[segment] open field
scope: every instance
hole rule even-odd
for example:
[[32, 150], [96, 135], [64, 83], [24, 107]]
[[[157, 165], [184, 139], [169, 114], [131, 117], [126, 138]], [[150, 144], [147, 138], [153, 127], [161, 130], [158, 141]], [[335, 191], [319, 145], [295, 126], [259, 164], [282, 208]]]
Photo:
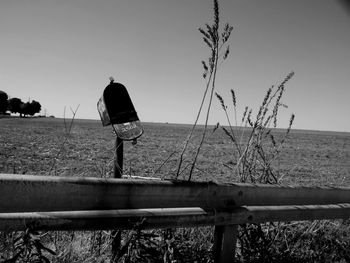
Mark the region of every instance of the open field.
[[[74, 120], [72, 131], [68, 132], [71, 120], [56, 119], [46, 118], [0, 118], [0, 173], [12, 173], [42, 175], [111, 177], [113, 173], [113, 163], [115, 148], [115, 137], [110, 127], [102, 127], [100, 121], [84, 120]], [[274, 166], [278, 169], [282, 184], [320, 186], [350, 186], [350, 133], [292, 130]], [[336, 221], [299, 222], [289, 222], [272, 225], [266, 224], [263, 229], [274, 243], [266, 248], [264, 243], [250, 243], [249, 254], [261, 255], [266, 252], [269, 257], [267, 262], [288, 262], [282, 259], [284, 255], [292, 262], [327, 262], [346, 262], [349, 258], [348, 248], [349, 240], [349, 222], [345, 220]], [[178, 154], [191, 126], [185, 125], [144, 123], [144, 134], [134, 147], [129, 141], [124, 143], [124, 173], [139, 176], [170, 178], [174, 176]], [[56, 256], [50, 257], [51, 262], [109, 262], [112, 238], [110, 232], [103, 231], [50, 232], [42, 235], [41, 239], [44, 244], [57, 252]], [[231, 168], [233, 164], [233, 145], [221, 130], [212, 133], [213, 127], [209, 128], [208, 137], [200, 156], [193, 180], [228, 182], [239, 181]], [[150, 249], [155, 249], [158, 259], [162, 259], [170, 240], [178, 252], [179, 262], [210, 262], [213, 237], [212, 227], [179, 229], [167, 240], [167, 232], [155, 230], [158, 247], [153, 247], [154, 243], [144, 241]], [[0, 234], [0, 254], [0, 261], [13, 255], [13, 241], [18, 234]], [[283, 130], [274, 130], [276, 138], [283, 136]], [[246, 262], [258, 262], [250, 255], [244, 258]], [[195, 134], [195, 142], [199, 140], [201, 127]], [[185, 156], [185, 165], [192, 156]], [[187, 178], [186, 170], [182, 175], [183, 180]], [[163, 261], [146, 261], [141, 262], [164, 262]], [[253, 228], [250, 233], [255, 233]]]
[[[115, 148], [115, 137], [110, 127], [102, 127], [100, 121], [88, 120], [74, 120], [72, 131], [67, 135], [66, 131], [69, 127], [70, 120], [66, 120], [66, 128], [63, 119], [39, 118], [29, 119], [9, 118], [0, 120], [0, 173], [18, 173], [38, 175], [83, 176], [92, 176], [96, 177], [111, 176], [113, 168], [113, 159]], [[278, 170], [283, 183], [297, 185], [319, 185], [350, 186], [350, 133], [292, 130], [277, 160], [273, 163]], [[124, 143], [124, 173], [139, 176], [153, 176], [171, 178], [176, 167], [176, 159], [179, 154], [173, 154], [164, 165], [164, 161], [178, 148], [178, 152], [190, 129], [190, 125], [160, 124], [144, 123], [144, 136], [139, 138], [137, 145], [133, 146], [129, 141]], [[231, 169], [233, 147], [221, 129], [212, 134], [210, 127], [208, 139], [204, 146], [199, 159], [194, 180], [213, 180], [223, 182], [238, 181]], [[283, 132], [275, 130], [276, 137]], [[186, 179], [186, 170], [183, 174]]]

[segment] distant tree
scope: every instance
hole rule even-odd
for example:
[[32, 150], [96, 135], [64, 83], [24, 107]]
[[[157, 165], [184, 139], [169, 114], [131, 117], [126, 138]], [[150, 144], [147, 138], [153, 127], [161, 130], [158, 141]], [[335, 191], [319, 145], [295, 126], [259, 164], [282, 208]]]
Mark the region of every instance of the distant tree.
[[8, 96], [6, 92], [2, 91], [0, 91], [0, 113], [1, 113], [5, 114], [8, 108]]
[[41, 110], [41, 104], [37, 101], [33, 100], [30, 102], [25, 102], [27, 103], [22, 102], [22, 100], [18, 98], [11, 98], [8, 102], [8, 110], [12, 113], [19, 113], [20, 115], [20, 117], [25, 116], [32, 116], [35, 114], [40, 112]]
[[40, 112], [41, 108], [41, 107], [40, 103], [34, 100], [32, 102], [22, 103], [20, 106], [21, 111], [19, 112], [21, 113], [25, 116], [29, 115], [32, 116], [35, 114]]
[[25, 118], [27, 115], [31, 115], [29, 114], [31, 110], [30, 109], [30, 103], [28, 102], [25, 103], [22, 103], [20, 106], [20, 112], [19, 112], [22, 117], [22, 113]]
[[21, 117], [22, 115], [21, 105], [24, 104], [21, 100], [22, 99], [16, 98], [11, 98], [8, 102], [8, 110], [12, 113], [20, 113]]
[[41, 110], [41, 105], [38, 101], [32, 100], [32, 102], [30, 104], [30, 110], [29, 115], [33, 116], [35, 114], [40, 112]]

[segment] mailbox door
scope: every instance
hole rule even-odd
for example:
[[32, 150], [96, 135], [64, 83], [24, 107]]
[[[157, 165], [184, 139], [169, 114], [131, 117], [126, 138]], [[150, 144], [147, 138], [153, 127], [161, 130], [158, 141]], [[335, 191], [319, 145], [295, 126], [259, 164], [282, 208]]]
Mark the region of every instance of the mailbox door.
[[111, 123], [104, 101], [103, 96], [99, 99], [99, 100], [97, 104], [97, 108], [102, 122], [102, 125], [105, 126], [110, 125]]
[[116, 134], [120, 139], [125, 140], [133, 140], [139, 137], [143, 134], [143, 129], [140, 121], [138, 120], [136, 121], [119, 124], [112, 124], [115, 130]]

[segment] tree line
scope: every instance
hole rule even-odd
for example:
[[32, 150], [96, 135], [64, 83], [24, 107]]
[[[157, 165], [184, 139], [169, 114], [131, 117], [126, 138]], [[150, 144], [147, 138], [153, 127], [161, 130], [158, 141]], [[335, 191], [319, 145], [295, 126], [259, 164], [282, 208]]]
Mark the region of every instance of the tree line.
[[37, 113], [41, 112], [41, 104], [37, 101], [33, 100], [30, 102], [23, 102], [21, 99], [17, 98], [9, 98], [6, 92], [0, 90], [0, 114], [6, 114], [8, 110], [11, 113], [19, 113], [20, 117], [24, 116], [32, 116]]

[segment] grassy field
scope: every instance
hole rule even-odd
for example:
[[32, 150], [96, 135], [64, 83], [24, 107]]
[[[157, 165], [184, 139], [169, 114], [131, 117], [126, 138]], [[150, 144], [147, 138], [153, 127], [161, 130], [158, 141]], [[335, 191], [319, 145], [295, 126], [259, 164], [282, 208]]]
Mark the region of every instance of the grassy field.
[[[69, 130], [70, 120], [47, 118], [0, 118], [0, 173], [9, 173], [43, 175], [109, 177], [113, 176], [113, 163], [115, 148], [115, 136], [110, 127], [102, 127], [100, 121], [86, 120], [74, 120], [71, 132]], [[290, 185], [337, 186], [350, 186], [350, 133], [292, 130], [279, 157], [274, 163], [281, 183]], [[124, 173], [129, 175], [169, 178], [174, 177], [178, 154], [191, 126], [185, 125], [145, 123], [143, 135], [134, 147], [129, 141], [124, 143]], [[44, 243], [59, 253], [52, 258], [52, 262], [93, 262], [106, 260], [108, 263], [111, 239], [110, 233], [99, 231], [95, 232], [55, 232], [43, 237]], [[216, 130], [213, 134], [211, 130], [201, 153], [193, 179], [198, 180], [225, 182], [239, 181], [231, 168], [234, 160], [232, 144], [221, 130]], [[335, 253], [334, 248], [327, 243], [336, 240], [345, 244], [349, 244], [348, 232], [350, 223], [326, 222], [316, 224], [310, 223], [299, 224], [296, 231], [293, 223], [284, 224], [277, 229], [283, 229], [285, 238], [302, 238], [293, 247], [299, 251], [323, 251], [325, 246], [330, 248], [330, 253]], [[179, 229], [173, 240], [181, 254], [191, 254], [191, 259], [177, 262], [192, 262], [197, 255], [199, 262], [208, 262], [212, 241], [212, 230], [200, 229]], [[1, 247], [6, 250], [6, 246], [15, 238], [14, 234], [0, 236]], [[320, 246], [309, 248], [313, 244], [306, 238], [315, 239], [314, 233], [319, 234]], [[199, 141], [201, 127], [195, 134], [194, 142]], [[274, 130], [276, 137], [283, 136], [283, 130]], [[189, 161], [191, 152], [185, 156], [185, 163]], [[185, 171], [181, 176], [185, 180], [187, 175]], [[290, 251], [290, 247], [285, 248], [283, 243], [282, 248]], [[204, 238], [209, 242], [198, 241]]]
[[[66, 132], [70, 123], [66, 119], [66, 127], [63, 119], [39, 118], [11, 119], [0, 119], [0, 172], [40, 175], [81, 176], [91, 176], [96, 177], [111, 176], [113, 168], [113, 160], [115, 149], [115, 136], [112, 132], [111, 127], [102, 127], [100, 121], [88, 120], [74, 120], [72, 131], [68, 136]], [[350, 186], [350, 133], [292, 130], [279, 157], [274, 164], [278, 170], [282, 183], [297, 185], [321, 185]], [[190, 125], [144, 123], [144, 136], [139, 138], [138, 143], [134, 146], [129, 142], [124, 143], [124, 173], [139, 176], [153, 176], [169, 178], [173, 176], [178, 154], [174, 153], [164, 165], [165, 160], [176, 150], [180, 149], [190, 129]], [[194, 180], [213, 180], [221, 182], [230, 182], [238, 180], [230, 168], [233, 160], [233, 146], [221, 130], [217, 130], [214, 134], [210, 131], [197, 166]], [[276, 137], [283, 132], [275, 130]], [[199, 138], [200, 127], [197, 134]]]

